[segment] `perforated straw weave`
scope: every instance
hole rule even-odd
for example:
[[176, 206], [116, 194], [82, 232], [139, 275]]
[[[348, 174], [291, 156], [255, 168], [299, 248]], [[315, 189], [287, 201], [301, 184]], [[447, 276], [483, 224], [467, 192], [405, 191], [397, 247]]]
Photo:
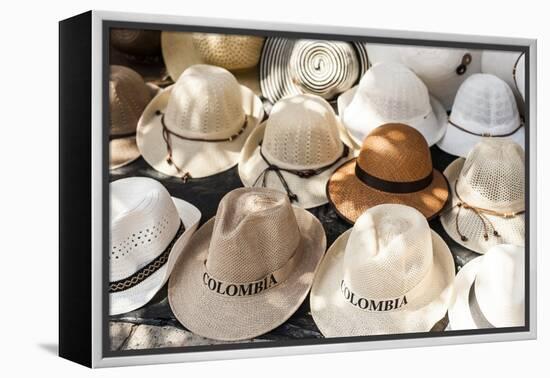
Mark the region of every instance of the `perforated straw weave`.
[[201, 33], [192, 33], [193, 44], [203, 59], [205, 64], [216, 65], [231, 70], [235, 70], [246, 69], [257, 65], [263, 44], [265, 38], [254, 36]]
[[521, 110], [523, 104], [524, 94], [521, 93], [520, 89], [516, 87], [516, 81], [519, 76], [523, 78], [523, 74], [518, 76], [518, 68], [524, 72], [524, 53], [515, 51], [484, 50], [482, 54], [482, 59], [481, 69], [483, 73], [495, 75], [506, 82], [514, 92], [516, 99]]

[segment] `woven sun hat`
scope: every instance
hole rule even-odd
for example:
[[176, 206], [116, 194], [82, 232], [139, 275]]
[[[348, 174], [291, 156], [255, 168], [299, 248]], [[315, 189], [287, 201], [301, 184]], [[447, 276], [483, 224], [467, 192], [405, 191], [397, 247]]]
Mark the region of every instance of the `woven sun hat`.
[[264, 334], [284, 323], [298, 308], [305, 299], [312, 284], [314, 272], [326, 248], [326, 237], [321, 223], [311, 214], [303, 209], [291, 206], [289, 199], [283, 192], [265, 188], [239, 188], [230, 192], [221, 200], [216, 216], [203, 225], [195, 234], [182, 255], [169, 281], [168, 296], [171, 308], [177, 319], [189, 330], [199, 335], [213, 339], [230, 341], [248, 339]]
[[355, 85], [368, 68], [368, 60], [364, 43], [353, 42], [295, 39], [274, 37], [267, 38], [261, 55], [260, 66], [260, 83], [263, 96], [273, 104], [284, 97], [302, 94], [314, 94], [330, 100]]
[[111, 43], [118, 51], [129, 54], [141, 56], [154, 55], [160, 54], [160, 31], [153, 30], [133, 29], [111, 29], [110, 38]]
[[511, 139], [524, 147], [525, 132], [524, 125], [519, 113], [518, 108], [511, 89], [504, 81], [491, 74], [475, 74], [468, 78], [459, 89], [446, 128], [445, 134], [437, 145], [444, 151], [453, 155], [466, 157], [469, 151], [484, 137], [490, 137], [498, 139]]
[[327, 203], [326, 184], [331, 174], [339, 165], [353, 156], [353, 149], [345, 131], [334, 111], [327, 101], [316, 95], [299, 95], [292, 97], [288, 97], [276, 103], [271, 112], [270, 117], [251, 133], [243, 148], [238, 168], [241, 180], [246, 187], [262, 186], [286, 192], [292, 203], [304, 208], [316, 207]]
[[524, 193], [525, 183], [525, 158], [523, 149], [512, 141], [504, 139], [485, 138], [471, 150], [466, 159], [458, 158], [449, 165], [444, 172], [449, 182], [452, 200], [449, 207], [441, 215], [440, 219], [444, 229], [454, 241], [475, 252], [482, 254], [489, 250], [492, 246], [505, 243], [523, 246], [525, 241], [525, 197]]
[[413, 71], [426, 85], [431, 94], [440, 100], [445, 109], [451, 109], [457, 91], [463, 81], [472, 74], [481, 72], [481, 51], [455, 48], [427, 47], [377, 44], [368, 43], [367, 48], [371, 65], [383, 62], [393, 62], [403, 64]]
[[443, 135], [447, 119], [447, 115], [443, 107], [437, 99], [429, 94], [427, 87], [413, 72], [402, 64], [394, 63], [380, 63], [371, 67], [361, 79], [359, 85], [341, 95], [338, 99], [338, 112], [344, 125], [359, 147], [367, 135], [378, 126], [389, 123], [404, 123], [417, 129], [424, 137], [430, 146], [436, 143]]
[[155, 93], [155, 89], [147, 85], [139, 74], [131, 69], [123, 66], [113, 65], [110, 68], [109, 91], [110, 133], [110, 139], [109, 143], [110, 153], [110, 169], [115, 169], [123, 166], [137, 159], [141, 155], [136, 144], [136, 128], [140, 117], [143, 111]]
[[360, 215], [368, 209], [380, 204], [391, 203], [408, 205], [417, 209], [428, 219], [432, 219], [440, 213], [449, 197], [448, 184], [443, 174], [433, 168], [429, 147], [424, 138], [416, 129], [404, 124], [387, 124], [376, 128], [365, 139], [357, 158], [348, 161], [337, 168], [327, 183], [327, 196], [337, 213], [346, 221], [354, 223]]
[[361, 336], [365, 335], [428, 332], [446, 314], [453, 292], [455, 269], [453, 258], [449, 249], [441, 237], [431, 230], [424, 216], [412, 207], [395, 204], [382, 204], [369, 209], [358, 219], [353, 228], [343, 233], [329, 248], [316, 273], [310, 296], [311, 313], [316, 324], [325, 337]]
[[240, 83], [252, 89], [256, 94], [260, 94], [260, 89], [258, 75], [258, 63], [265, 38], [257, 36], [180, 32], [165, 32], [161, 34], [162, 52], [167, 70], [175, 82], [183, 72], [192, 65], [203, 64], [218, 66], [226, 69], [232, 72]]
[[176, 261], [195, 230], [201, 217], [200, 211], [192, 205], [180, 199], [171, 197], [166, 188], [156, 180], [143, 177], [132, 177], [114, 181], [110, 185], [110, 237], [111, 249], [109, 257], [110, 274], [109, 279], [109, 314], [114, 315], [134, 310], [148, 303], [158, 291], [167, 281]]
[[524, 93], [525, 71], [525, 54], [521, 52], [502, 51], [484, 50], [482, 54], [481, 62], [481, 69], [483, 73], [491, 74], [496, 76], [505, 81], [513, 91], [520, 105], [525, 98]]
[[452, 330], [511, 327], [517, 327], [524, 326], [525, 320], [524, 299], [525, 297], [524, 260], [525, 251], [523, 247], [506, 244], [492, 246], [486, 254], [470, 261], [458, 272], [455, 281], [455, 290], [449, 310], [449, 325]]
[[189, 68], [181, 75], [176, 83], [163, 91], [150, 102], [139, 121], [137, 133], [137, 144], [145, 160], [155, 169], [167, 175], [181, 177], [185, 182], [189, 178], [198, 178], [214, 175], [235, 166], [238, 162], [240, 152], [248, 136], [263, 118], [264, 113], [261, 100], [248, 88], [239, 84], [233, 75], [223, 68], [206, 65], [196, 65]]

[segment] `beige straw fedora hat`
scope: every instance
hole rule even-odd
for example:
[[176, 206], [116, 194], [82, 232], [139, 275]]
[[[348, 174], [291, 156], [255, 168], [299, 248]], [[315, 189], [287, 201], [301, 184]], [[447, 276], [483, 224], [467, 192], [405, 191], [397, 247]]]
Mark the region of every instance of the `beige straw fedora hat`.
[[430, 93], [440, 101], [445, 109], [451, 109], [456, 93], [462, 82], [472, 74], [481, 72], [481, 51], [468, 49], [395, 45], [368, 43], [367, 48], [371, 65], [383, 62], [390, 62], [401, 63], [410, 69], [425, 83]]
[[476, 74], [469, 77], [461, 86], [456, 96], [454, 104], [446, 126], [445, 136], [437, 143], [441, 149], [450, 154], [465, 157], [475, 144], [485, 137], [500, 138], [498, 139], [509, 138], [524, 147], [525, 127], [518, 110], [517, 104], [511, 89], [504, 81], [491, 74]]
[[118, 180], [110, 183], [110, 238], [111, 248], [109, 256], [109, 298], [110, 302], [109, 314], [114, 315], [134, 310], [148, 303], [158, 291], [167, 281], [176, 261], [195, 230], [201, 217], [200, 211], [192, 205], [180, 199], [171, 197], [167, 190], [156, 180], [143, 177], [133, 177]]
[[524, 246], [525, 238], [525, 197], [524, 193], [525, 183], [525, 160], [523, 148], [509, 139], [485, 138], [471, 150], [466, 159], [460, 158], [451, 163], [444, 172], [449, 182], [452, 200], [449, 207], [442, 212], [440, 220], [445, 230], [454, 241], [469, 249], [482, 254], [489, 250], [492, 246], [503, 243]]
[[262, 186], [279, 190], [287, 194], [292, 203], [304, 208], [311, 208], [328, 203], [326, 195], [326, 184], [331, 174], [339, 165], [353, 156], [353, 150], [347, 146], [352, 144], [329, 103], [320, 97], [313, 95], [298, 95], [293, 97], [288, 97], [276, 103], [268, 119], [253, 131], [244, 145], [238, 167], [241, 180], [246, 187]]
[[505, 81], [513, 90], [519, 105], [522, 105], [522, 103], [525, 98], [524, 88], [525, 76], [525, 54], [522, 52], [484, 50], [481, 57], [481, 72], [494, 75]]
[[143, 111], [152, 98], [156, 91], [156, 89], [146, 85], [142, 77], [136, 72], [129, 68], [123, 66], [113, 65], [110, 68], [109, 91], [110, 135], [109, 147], [110, 149], [110, 169], [115, 169], [123, 166], [137, 159], [141, 155], [136, 144], [136, 127]]
[[440, 213], [449, 197], [448, 184], [443, 174], [433, 168], [429, 147], [421, 134], [412, 127], [402, 124], [386, 124], [374, 129], [365, 140], [357, 158], [349, 161], [337, 168], [327, 183], [327, 194], [329, 201], [341, 217], [352, 224], [360, 215], [370, 208], [380, 204], [391, 203], [409, 205], [420, 211], [426, 218], [431, 219]]
[[449, 310], [449, 325], [452, 330], [509, 327], [519, 327], [525, 325], [525, 274], [524, 259], [525, 251], [523, 247], [505, 244], [492, 246], [486, 254], [469, 262], [458, 272], [455, 282], [455, 289]]
[[154, 30], [132, 29], [120, 29], [116, 28], [111, 30], [110, 37], [110, 41], [113, 47], [124, 53], [141, 56], [152, 55], [156, 55], [160, 54], [160, 31]]
[[447, 113], [439, 101], [434, 97], [430, 95], [426, 86], [412, 71], [402, 64], [394, 63], [380, 63], [371, 67], [361, 79], [359, 85], [344, 93], [338, 99], [338, 112], [344, 125], [359, 146], [367, 135], [378, 126], [389, 123], [404, 123], [417, 129], [424, 137], [430, 146], [434, 144], [443, 136], [447, 119]]
[[248, 136], [264, 117], [262, 102], [249, 88], [239, 84], [233, 75], [223, 68], [205, 65], [195, 65], [185, 71], [174, 85], [164, 90], [152, 100], [145, 110], [138, 124], [137, 143], [144, 159], [155, 169], [167, 175], [181, 177], [185, 182], [189, 178], [197, 178], [214, 175], [235, 166], [238, 162], [240, 152]]
[[230, 341], [248, 339], [266, 333], [284, 323], [298, 308], [307, 296], [312, 283], [314, 272], [326, 248], [326, 239], [322, 225], [312, 214], [298, 207], [292, 207], [285, 193], [265, 188], [239, 188], [228, 193], [221, 201], [216, 216], [203, 225], [195, 234], [182, 255], [169, 281], [168, 294], [170, 306], [176, 317], [186, 328], [199, 335], [213, 339]]
[[226, 69], [232, 72], [240, 83], [248, 87], [256, 94], [260, 94], [260, 89], [258, 75], [258, 64], [264, 41], [264, 37], [245, 35], [235, 35], [204, 33], [178, 32], [168, 32], [164, 31], [161, 36], [162, 54], [169, 74], [175, 82], [183, 72], [192, 65], [203, 64], [218, 66]]
[[424, 216], [416, 210], [408, 206], [393, 204], [383, 204], [371, 208], [359, 218], [353, 228], [342, 234], [328, 250], [316, 273], [310, 297], [311, 310], [314, 321], [324, 336], [333, 337], [422, 332], [429, 332], [435, 324], [445, 316], [452, 296], [455, 267], [451, 252], [441, 237], [431, 230]]

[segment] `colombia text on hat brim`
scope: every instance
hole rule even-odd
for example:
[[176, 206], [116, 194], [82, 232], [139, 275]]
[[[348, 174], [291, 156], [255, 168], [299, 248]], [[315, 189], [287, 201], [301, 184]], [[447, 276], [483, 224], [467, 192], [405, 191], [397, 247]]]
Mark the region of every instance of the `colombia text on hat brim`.
[[455, 271], [454, 261], [451, 252], [440, 236], [431, 230], [433, 249], [433, 267], [420, 284], [426, 288], [418, 290], [424, 294], [417, 301], [409, 303], [404, 308], [388, 312], [366, 311], [353, 306], [348, 303], [342, 294], [340, 285], [342, 278], [345, 249], [352, 230], [348, 230], [338, 238], [328, 250], [316, 273], [310, 297], [311, 313], [316, 324], [324, 336], [329, 337], [361, 336], [381, 334], [399, 334], [430, 331], [435, 324], [445, 316], [452, 296]]
[[[238, 162], [241, 150], [248, 136], [261, 121], [264, 115], [262, 102], [249, 88], [240, 85], [244, 111], [247, 117], [247, 125], [242, 134], [230, 141], [222, 142], [212, 142], [190, 141], [175, 137], [171, 138], [173, 154], [172, 159], [182, 171], [187, 172], [194, 178], [210, 176], [224, 171], [235, 166]], [[170, 176], [181, 176], [174, 165], [170, 165], [167, 161], [167, 153], [166, 144], [163, 137], [163, 129], [160, 116], [156, 115], [156, 111], [165, 111], [173, 86], [167, 88], [154, 98], [147, 106], [138, 124], [137, 133], [137, 145], [144, 159], [156, 170]]]
[[201, 217], [200, 211], [195, 207], [187, 202], [177, 198], [172, 197], [174, 204], [186, 230], [183, 233], [174, 243], [169, 254], [168, 261], [159, 269], [149, 277], [137, 285], [129, 289], [115, 293], [109, 294], [110, 305], [109, 308], [109, 314], [114, 315], [128, 312], [136, 309], [148, 303], [167, 281], [174, 266], [178, 258], [190, 239], [197, 227]]
[[196, 334], [216, 340], [233, 341], [254, 338], [270, 331], [282, 324], [296, 311], [305, 299], [311, 287], [313, 276], [326, 248], [326, 237], [321, 223], [307, 211], [297, 207], [293, 208], [302, 238], [297, 251], [301, 256], [293, 272], [281, 283], [253, 296], [237, 297], [224, 296], [208, 289], [203, 283], [204, 266], [214, 226], [214, 217], [205, 223], [195, 234], [182, 255], [169, 281], [168, 294], [170, 306], [176, 317], [184, 326]]

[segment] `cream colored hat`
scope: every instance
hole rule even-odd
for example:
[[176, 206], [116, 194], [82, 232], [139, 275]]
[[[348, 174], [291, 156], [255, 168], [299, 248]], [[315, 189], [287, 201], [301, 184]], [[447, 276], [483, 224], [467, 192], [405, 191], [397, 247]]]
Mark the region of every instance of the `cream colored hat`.
[[162, 52], [168, 72], [175, 82], [187, 68], [193, 65], [200, 64], [215, 65], [231, 71], [240, 83], [253, 90], [255, 94], [260, 94], [258, 74], [258, 64], [264, 41], [263, 37], [244, 35], [236, 35], [201, 33], [179, 32], [168, 32], [164, 31], [161, 36]]
[[243, 148], [239, 164], [239, 175], [245, 187], [251, 187], [260, 185], [287, 193], [291, 201], [302, 208], [310, 208], [322, 205], [328, 202], [325, 187], [332, 172], [342, 163], [353, 156], [353, 150], [347, 146], [351, 144], [344, 129], [329, 103], [320, 97], [313, 95], [299, 95], [292, 97], [288, 97], [276, 103], [268, 119], [252, 132]]
[[298, 309], [310, 290], [314, 272], [326, 248], [326, 239], [322, 225], [314, 216], [305, 210], [291, 206], [287, 196], [279, 191], [263, 188], [239, 188], [228, 193], [221, 201], [215, 218], [211, 219], [199, 229], [182, 255], [169, 281], [168, 294], [170, 306], [176, 317], [186, 328], [199, 335], [218, 340], [241, 340], [256, 337], [281, 325]]
[[449, 310], [449, 325], [452, 330], [509, 327], [519, 327], [525, 325], [525, 272], [524, 261], [525, 251], [523, 247], [503, 244], [491, 247], [487, 253], [469, 262], [458, 272], [455, 282], [455, 292]]
[[481, 72], [481, 51], [456, 48], [429, 47], [374, 44], [368, 43], [367, 48], [371, 64], [383, 62], [394, 62], [403, 64], [413, 71], [426, 85], [430, 93], [440, 100], [444, 108], [450, 110], [458, 89], [463, 81], [472, 74]]
[[482, 52], [481, 63], [481, 69], [483, 73], [491, 74], [496, 76], [505, 81], [512, 89], [518, 101], [518, 105], [522, 105], [524, 99], [525, 61], [525, 54], [522, 52], [500, 51], [486, 50]]
[[263, 107], [260, 99], [248, 88], [239, 84], [232, 74], [223, 68], [205, 65], [196, 65], [187, 69], [173, 86], [166, 89], [154, 98], [145, 110], [139, 122], [137, 134], [137, 144], [145, 160], [156, 170], [171, 176], [181, 177], [185, 182], [189, 177], [198, 178], [213, 175], [229, 169], [237, 164], [240, 152], [248, 136], [264, 117]]
[[482, 254], [489, 250], [492, 246], [503, 243], [524, 246], [525, 236], [525, 198], [524, 194], [525, 182], [525, 159], [523, 149], [517, 144], [509, 140], [497, 138], [485, 138], [471, 150], [466, 159], [460, 158], [451, 163], [444, 172], [451, 188], [452, 202], [450, 207], [443, 211], [440, 218], [443, 227], [450, 237], [458, 243], [469, 249]]
[[134, 310], [148, 303], [162, 286], [166, 283], [176, 261], [195, 230], [201, 217], [200, 211], [192, 205], [178, 198], [172, 198], [166, 189], [158, 181], [143, 177], [133, 177], [118, 180], [110, 183], [110, 237], [111, 249], [109, 257], [109, 298], [110, 302], [109, 314], [114, 315]]
[[380, 63], [371, 67], [362, 78], [359, 85], [344, 93], [338, 99], [338, 111], [343, 123], [359, 148], [365, 137], [378, 126], [389, 123], [404, 123], [418, 130], [427, 141], [429, 146], [433, 145], [442, 137], [447, 119], [447, 115], [440, 102], [429, 94], [426, 85], [409, 69], [402, 64], [394, 63]]
[[312, 316], [319, 329], [326, 337], [334, 337], [423, 332], [430, 331], [435, 324], [445, 316], [452, 296], [455, 271], [453, 258], [449, 249], [442, 239], [430, 228], [425, 218], [419, 211], [405, 205], [383, 204], [369, 209], [358, 219], [353, 228], [342, 234], [329, 249], [316, 273], [310, 298]]
[[119, 168], [137, 159], [141, 155], [136, 144], [136, 129], [138, 121], [143, 111], [155, 93], [155, 90], [147, 86], [142, 77], [136, 72], [129, 68], [123, 66], [113, 65], [110, 68], [109, 91], [109, 105], [110, 125], [111, 129], [109, 146], [110, 150], [110, 169]]
[[524, 147], [525, 132], [523, 122], [519, 114], [518, 108], [511, 89], [504, 81], [493, 75], [487, 74], [474, 74], [463, 83], [458, 92], [446, 128], [445, 134], [438, 144], [441, 149], [453, 155], [465, 157], [474, 145], [484, 137], [503, 138], [509, 138]]

